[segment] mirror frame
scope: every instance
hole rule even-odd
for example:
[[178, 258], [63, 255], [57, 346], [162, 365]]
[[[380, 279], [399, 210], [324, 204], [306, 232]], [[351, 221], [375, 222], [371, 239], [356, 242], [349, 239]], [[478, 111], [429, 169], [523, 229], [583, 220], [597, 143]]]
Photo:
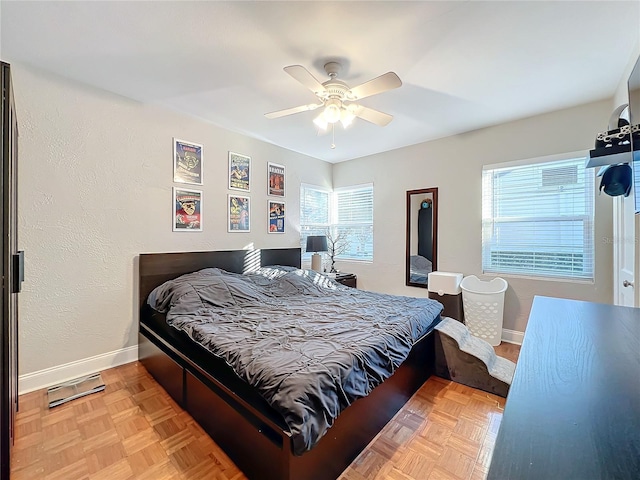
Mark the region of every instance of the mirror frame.
[[432, 209], [433, 213], [432, 226], [432, 234], [433, 238], [432, 247], [432, 271], [437, 271], [437, 256], [438, 222], [438, 187], [432, 187], [432, 188], [409, 190], [406, 193], [406, 243], [405, 266], [405, 282], [406, 286], [413, 286], [427, 289], [429, 285], [410, 281], [410, 263], [411, 241], [411, 200], [414, 195], [420, 195], [431, 194], [432, 198]]

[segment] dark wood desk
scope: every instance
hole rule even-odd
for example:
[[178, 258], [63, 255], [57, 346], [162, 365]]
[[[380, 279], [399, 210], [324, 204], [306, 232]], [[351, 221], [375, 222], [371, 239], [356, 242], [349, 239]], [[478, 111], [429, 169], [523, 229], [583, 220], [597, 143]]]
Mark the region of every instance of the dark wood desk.
[[512, 384], [509, 392], [488, 475], [488, 480], [549, 480], [640, 479], [640, 309], [537, 296], [534, 301]]

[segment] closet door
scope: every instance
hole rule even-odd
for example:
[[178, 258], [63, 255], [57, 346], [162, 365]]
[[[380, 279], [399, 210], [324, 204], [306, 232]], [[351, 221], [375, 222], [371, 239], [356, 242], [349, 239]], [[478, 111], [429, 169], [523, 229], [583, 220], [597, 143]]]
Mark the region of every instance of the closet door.
[[18, 393], [17, 378], [18, 380], [17, 322], [18, 318], [17, 295], [20, 289], [23, 269], [22, 256], [17, 250], [17, 141], [18, 135], [9, 64], [0, 62], [2, 93], [1, 105], [2, 121], [1, 175], [0, 198], [2, 214], [2, 221], [0, 227], [0, 238], [2, 238], [2, 294], [0, 298], [0, 322], [1, 326], [0, 357], [0, 478], [4, 480], [9, 478], [10, 468], [10, 453], [14, 435], [14, 420], [17, 409]]

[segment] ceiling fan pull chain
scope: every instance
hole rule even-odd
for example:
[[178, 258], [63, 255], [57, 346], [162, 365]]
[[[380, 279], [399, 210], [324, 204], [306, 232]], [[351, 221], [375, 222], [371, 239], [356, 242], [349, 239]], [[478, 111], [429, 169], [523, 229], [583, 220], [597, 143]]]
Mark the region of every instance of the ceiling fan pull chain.
[[335, 141], [335, 123], [333, 123], [332, 125], [331, 123], [332, 129], [332, 142], [330, 146], [331, 149], [335, 149], [336, 148]]

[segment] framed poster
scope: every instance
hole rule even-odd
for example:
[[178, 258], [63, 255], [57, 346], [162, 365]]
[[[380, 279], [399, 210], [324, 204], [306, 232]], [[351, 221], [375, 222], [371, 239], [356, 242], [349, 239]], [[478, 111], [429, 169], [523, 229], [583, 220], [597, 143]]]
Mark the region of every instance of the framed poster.
[[285, 197], [285, 166], [268, 162], [268, 195], [274, 196]]
[[268, 214], [269, 222], [268, 233], [285, 233], [285, 203], [280, 201], [276, 201], [268, 200]]
[[251, 157], [232, 152], [229, 152], [229, 183], [228, 185], [229, 189], [240, 190], [248, 192], [250, 191]]
[[228, 232], [250, 232], [250, 198], [245, 196], [241, 196], [230, 194], [228, 196]]
[[202, 191], [196, 190], [188, 190], [177, 187], [173, 187], [173, 231], [202, 231]]
[[201, 145], [173, 138], [174, 162], [174, 182], [179, 183], [186, 183], [202, 185], [203, 181], [202, 175], [203, 171], [202, 167], [203, 157], [202, 158], [203, 148]]

